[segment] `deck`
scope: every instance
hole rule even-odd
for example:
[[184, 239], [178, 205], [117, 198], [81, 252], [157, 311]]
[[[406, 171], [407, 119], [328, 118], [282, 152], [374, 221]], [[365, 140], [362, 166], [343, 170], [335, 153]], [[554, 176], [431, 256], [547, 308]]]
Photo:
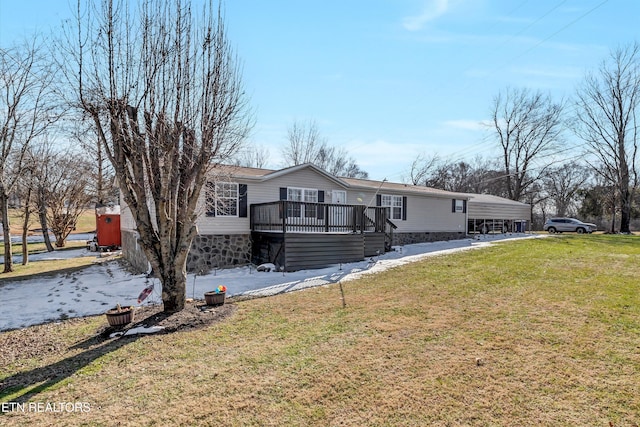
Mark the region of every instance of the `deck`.
[[358, 261], [384, 252], [391, 247], [392, 232], [395, 227], [388, 218], [387, 209], [382, 207], [369, 207], [361, 205], [330, 204], [286, 201], [250, 205], [250, 219], [252, 234], [254, 263], [271, 262], [288, 272], [308, 268], [317, 268], [334, 264]]

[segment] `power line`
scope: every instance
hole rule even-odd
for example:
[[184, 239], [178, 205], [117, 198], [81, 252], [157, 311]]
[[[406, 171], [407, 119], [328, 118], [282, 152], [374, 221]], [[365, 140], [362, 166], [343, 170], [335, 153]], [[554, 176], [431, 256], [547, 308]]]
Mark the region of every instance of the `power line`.
[[526, 50], [517, 56], [513, 58], [508, 62], [498, 69], [502, 68], [512, 62], [522, 57], [557, 35], [568, 28], [584, 18], [609, 1], [610, 0], [605, 0], [595, 6], [572, 21], [562, 27], [547, 37]]
[[[609, 1], [610, 0], [604, 0], [582, 14], [545, 38], [505, 63], [500, 67], [495, 69], [491, 74], [498, 70], [519, 59], [568, 28], [580, 21]], [[549, 10], [533, 22], [515, 34], [499, 46], [501, 46], [512, 40], [519, 35], [549, 15], [563, 5], [567, 1], [565, 0]], [[466, 150], [468, 152], [468, 147], [456, 153], [459, 157], [464, 156]], [[486, 141], [481, 141], [480, 143], [470, 146], [472, 147], [484, 145]], [[517, 11], [522, 5], [522, 4], [516, 8]], [[556, 152], [556, 154], [564, 152]], [[568, 148], [565, 151], [572, 149]]]
[[[563, 0], [562, 2], [556, 5], [544, 13], [528, 25], [523, 28], [504, 41], [492, 51], [496, 51], [502, 46], [506, 44], [550, 15], [557, 10], [567, 2], [567, 0]], [[608, 0], [605, 1], [583, 14], [546, 38], [509, 61], [505, 65], [516, 60], [542, 44], [562, 31], [585, 17], [603, 4]], [[453, 158], [460, 158], [465, 157], [468, 153], [473, 152], [474, 148], [488, 145], [488, 140], [484, 140], [460, 150], [447, 156]], [[519, 4], [518, 6], [511, 10], [507, 16], [509, 16], [526, 4], [526, 1]], [[472, 66], [464, 70], [463, 74], [474, 67]], [[478, 152], [484, 148], [479, 148]], [[466, 87], [472, 84], [468, 83]]]
[[[546, 12], [541, 16], [505, 40], [494, 48], [489, 54], [490, 55], [494, 53], [500, 49], [500, 48], [516, 38], [518, 36], [534, 26], [559, 8], [568, 0], [564, 0], [557, 5]], [[464, 70], [462, 74], [465, 74], [473, 68], [476, 65], [474, 64]], [[518, 7], [516, 10], [520, 8]]]
[[[610, 0], [604, 0], [561, 27], [546, 37], [507, 61], [500, 67], [488, 74], [495, 74], [498, 70], [503, 68], [526, 55], [537, 48], [586, 17], [608, 2]], [[446, 156], [453, 160], [461, 160], [469, 154], [475, 152], [480, 152], [489, 148], [491, 141], [486, 137], [474, 144], [464, 147], [457, 151]], [[494, 49], [494, 51], [513, 40], [518, 36], [534, 26], [557, 10], [568, 1], [565, 0], [548, 10], [532, 22], [511, 36]], [[509, 16], [518, 10], [528, 2], [526, 0], [511, 10], [507, 16]], [[571, 147], [564, 150], [554, 152], [556, 155], [571, 150]], [[368, 142], [364, 142], [357, 147], [358, 148], [368, 145]], [[472, 68], [471, 66], [465, 72]], [[394, 175], [401, 175], [399, 173]]]

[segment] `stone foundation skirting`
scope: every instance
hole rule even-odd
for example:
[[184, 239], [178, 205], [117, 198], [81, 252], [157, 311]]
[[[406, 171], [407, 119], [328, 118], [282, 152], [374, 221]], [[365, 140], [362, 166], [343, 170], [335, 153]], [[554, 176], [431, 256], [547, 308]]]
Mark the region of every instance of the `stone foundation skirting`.
[[251, 259], [251, 254], [252, 248], [250, 234], [228, 234], [224, 235], [199, 235], [195, 237], [187, 261], [187, 271], [203, 274], [217, 268], [224, 268], [249, 264]]
[[[249, 234], [240, 234], [238, 235], [199, 235], [193, 240], [191, 249], [187, 259], [187, 272], [206, 273], [214, 269], [249, 264], [251, 255], [251, 240]], [[149, 272], [149, 265], [147, 259], [142, 249], [137, 242], [138, 236], [136, 232], [122, 230], [122, 241], [123, 257], [128, 260], [134, 269], [140, 272]]]
[[138, 243], [138, 235], [136, 231], [121, 230], [122, 250], [123, 257], [129, 262], [134, 269], [141, 273], [145, 273], [149, 271], [149, 264], [144, 252]]
[[[250, 264], [251, 260], [252, 243], [250, 234], [229, 234], [225, 235], [198, 235], [194, 240], [187, 261], [187, 271], [192, 273], [205, 274], [212, 270]], [[416, 232], [402, 233], [394, 232], [392, 245], [399, 246], [418, 243], [453, 240], [465, 238], [466, 234], [462, 232]], [[142, 249], [137, 242], [137, 232], [122, 230], [122, 239], [123, 257], [128, 260], [135, 269], [141, 272], [149, 272], [149, 265]]]
[[406, 233], [398, 232], [394, 232], [392, 245], [397, 246], [401, 246], [411, 244], [428, 242], [445, 241], [461, 239], [465, 238], [466, 234], [463, 232], [404, 232]]

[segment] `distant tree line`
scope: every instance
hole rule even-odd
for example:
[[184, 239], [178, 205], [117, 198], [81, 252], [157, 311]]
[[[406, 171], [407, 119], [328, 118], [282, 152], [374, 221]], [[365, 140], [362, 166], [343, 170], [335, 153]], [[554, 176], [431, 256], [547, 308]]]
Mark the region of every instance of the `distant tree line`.
[[507, 88], [494, 98], [491, 109], [491, 119], [488, 126], [496, 155], [485, 158], [479, 157], [471, 162], [441, 159], [437, 153], [423, 154], [417, 157], [409, 168], [407, 180], [416, 185], [425, 185], [452, 191], [491, 194], [531, 204], [534, 211], [544, 222], [545, 217], [576, 215], [608, 225], [609, 231], [627, 233], [631, 232], [631, 220], [640, 218], [637, 192], [639, 171], [638, 106], [640, 99], [640, 45], [633, 44], [613, 50], [608, 59], [604, 60], [598, 69], [587, 74], [572, 100], [553, 101], [548, 95], [525, 88]]

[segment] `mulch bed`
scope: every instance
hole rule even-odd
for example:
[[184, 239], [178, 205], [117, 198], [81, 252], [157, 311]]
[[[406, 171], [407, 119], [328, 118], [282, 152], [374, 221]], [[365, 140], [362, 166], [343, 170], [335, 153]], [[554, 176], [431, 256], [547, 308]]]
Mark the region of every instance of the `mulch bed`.
[[137, 308], [135, 313], [134, 322], [123, 327], [117, 327], [105, 326], [104, 330], [100, 331], [100, 334], [107, 337], [115, 332], [123, 332], [129, 329], [137, 327], [149, 327], [156, 326], [164, 328], [160, 333], [171, 333], [179, 331], [192, 330], [199, 329], [224, 320], [232, 314], [235, 310], [236, 306], [228, 303], [220, 306], [207, 306], [203, 301], [187, 300], [184, 310], [174, 313], [163, 313], [161, 305], [145, 306]]
[[85, 318], [72, 318], [60, 322], [50, 323], [0, 333], [0, 369], [21, 360], [42, 357], [54, 353], [60, 354], [73, 349], [89, 349], [108, 340], [119, 339], [128, 339], [132, 335], [127, 335], [120, 338], [109, 338], [114, 333], [119, 331], [123, 333], [132, 328], [157, 326], [163, 328], [159, 333], [165, 334], [199, 329], [223, 321], [232, 316], [237, 307], [232, 303], [226, 303], [220, 306], [208, 306], [202, 301], [190, 301], [186, 303], [184, 310], [170, 314], [164, 313], [161, 305], [137, 307], [135, 314], [134, 322], [122, 327], [115, 327], [109, 326], [105, 318], [104, 325], [97, 330], [95, 334], [83, 341], [75, 344], [71, 347], [61, 339], [58, 333], [65, 325], [86, 322]]

